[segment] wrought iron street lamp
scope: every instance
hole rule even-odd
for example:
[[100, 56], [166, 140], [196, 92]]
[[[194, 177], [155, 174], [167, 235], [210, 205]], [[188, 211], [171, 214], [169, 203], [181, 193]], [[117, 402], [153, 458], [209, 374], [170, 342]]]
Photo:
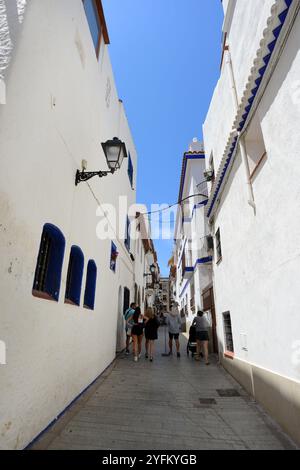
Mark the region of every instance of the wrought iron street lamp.
[[100, 171], [88, 172], [83, 170], [81, 171], [77, 170], [76, 174], [75, 183], [76, 187], [79, 182], [86, 181], [90, 179], [95, 176], [102, 177], [106, 176], [109, 174], [113, 174], [116, 170], [120, 169], [124, 158], [127, 158], [127, 152], [126, 148], [125, 143], [116, 137], [113, 138], [113, 139], [101, 144], [105, 155], [109, 171]]
[[150, 267], [150, 273], [144, 273], [144, 276], [148, 276], [154, 274], [155, 272], [155, 270], [156, 268], [154, 264], [153, 263]]

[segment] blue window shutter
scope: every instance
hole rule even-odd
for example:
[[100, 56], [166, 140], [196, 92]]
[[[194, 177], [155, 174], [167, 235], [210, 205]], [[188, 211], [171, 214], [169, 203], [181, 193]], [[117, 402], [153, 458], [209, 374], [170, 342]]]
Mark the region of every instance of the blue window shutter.
[[133, 166], [131, 156], [129, 152], [128, 155], [128, 172], [129, 180], [132, 188], [133, 184]]
[[66, 294], [65, 299], [70, 301], [79, 307], [80, 303], [81, 291], [82, 281], [84, 262], [84, 256], [82, 250], [77, 246], [72, 246], [70, 254], [67, 281]]
[[[49, 295], [53, 300], [58, 301], [59, 297], [63, 261], [65, 249], [65, 239], [61, 231], [54, 225], [48, 223], [44, 225], [42, 234], [40, 247], [35, 274], [33, 290], [39, 292], [43, 292]], [[46, 244], [47, 246], [47, 255], [46, 252]], [[46, 255], [48, 259], [44, 259]]]
[[116, 264], [117, 256], [118, 254], [116, 245], [112, 242], [111, 243], [111, 250], [110, 265], [110, 269], [115, 272], [116, 270]]
[[130, 248], [130, 221], [128, 216], [127, 215], [126, 226], [125, 240], [124, 242], [126, 247], [129, 252]]
[[84, 306], [89, 309], [94, 310], [95, 298], [96, 285], [97, 275], [97, 268], [96, 264], [93, 260], [89, 260], [87, 268], [87, 272], [86, 283], [84, 301]]

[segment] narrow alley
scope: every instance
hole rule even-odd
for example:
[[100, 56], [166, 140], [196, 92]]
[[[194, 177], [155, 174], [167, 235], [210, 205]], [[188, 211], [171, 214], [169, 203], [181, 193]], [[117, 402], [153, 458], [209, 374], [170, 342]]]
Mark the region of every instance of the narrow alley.
[[210, 366], [206, 366], [204, 362], [197, 363], [185, 354], [186, 339], [181, 337], [181, 358], [174, 357], [161, 357], [164, 350], [164, 327], [161, 327], [155, 360], [152, 364], [142, 356], [139, 363], [133, 363], [131, 355], [120, 354], [117, 359], [87, 392], [80, 397], [57, 422], [32, 445], [31, 449], [65, 450], [69, 449], [144, 450], [180, 450], [247, 450], [279, 450], [296, 448], [293, 444], [230, 376], [212, 358]]
[[[31, 450], [98, 450], [80, 454], [94, 456], [99, 466], [101, 455], [124, 456], [138, 459], [139, 450], [168, 456], [168, 449], [188, 456], [202, 450], [300, 450], [300, 294], [299, 283], [300, 261], [300, 0], [166, 0], [0, 0], [0, 452]], [[181, 355], [168, 355], [168, 341], [180, 348]], [[26, 458], [40, 459], [40, 452], [25, 452]], [[52, 452], [62, 465], [60, 452]], [[200, 456], [192, 464], [203, 464]]]

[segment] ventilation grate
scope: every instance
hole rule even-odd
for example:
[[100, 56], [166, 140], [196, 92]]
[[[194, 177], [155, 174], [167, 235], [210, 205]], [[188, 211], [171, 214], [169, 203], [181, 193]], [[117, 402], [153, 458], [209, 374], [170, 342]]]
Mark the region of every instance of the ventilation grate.
[[239, 397], [241, 396], [239, 392], [235, 389], [217, 389], [216, 391], [220, 397]]
[[215, 399], [213, 398], [200, 398], [199, 400], [201, 405], [216, 405], [217, 403]]

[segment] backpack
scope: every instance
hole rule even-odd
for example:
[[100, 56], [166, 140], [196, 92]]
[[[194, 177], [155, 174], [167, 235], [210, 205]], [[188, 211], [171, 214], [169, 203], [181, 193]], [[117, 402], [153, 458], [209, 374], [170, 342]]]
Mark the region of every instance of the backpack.
[[125, 321], [127, 321], [129, 317], [133, 315], [134, 311], [130, 306], [124, 313], [124, 317]]

